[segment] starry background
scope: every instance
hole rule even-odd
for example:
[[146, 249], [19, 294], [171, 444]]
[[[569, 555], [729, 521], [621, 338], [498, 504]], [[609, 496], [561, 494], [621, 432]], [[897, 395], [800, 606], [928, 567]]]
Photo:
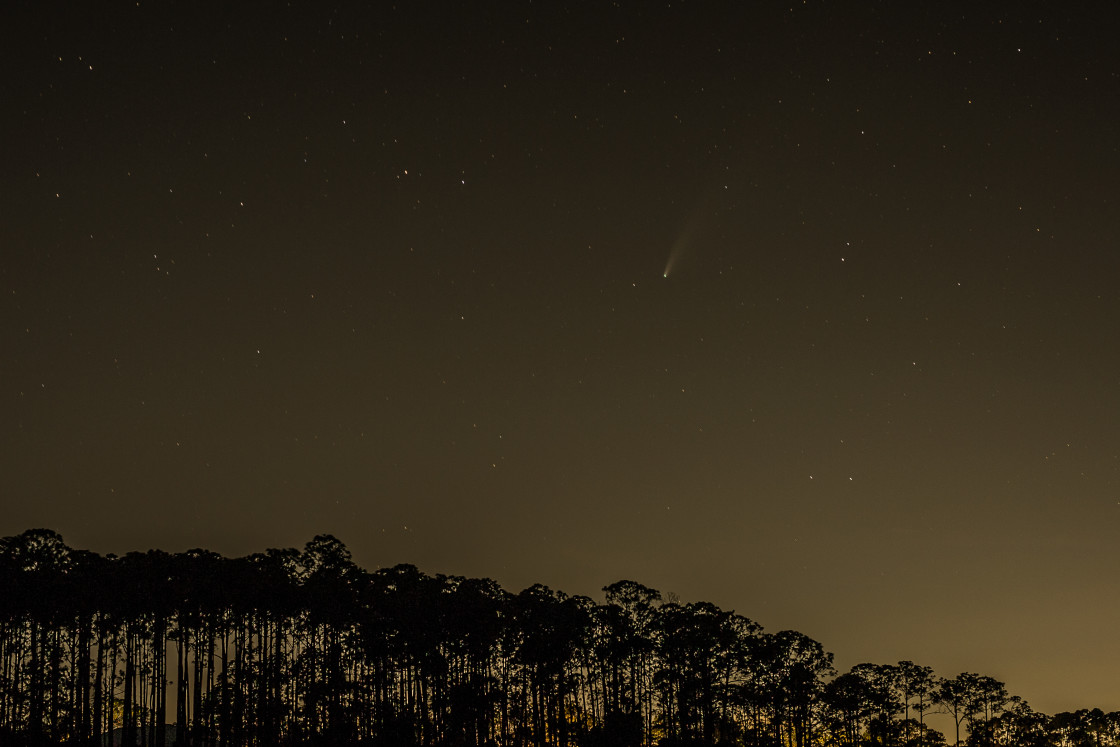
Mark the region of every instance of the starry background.
[[1111, 18], [1067, 3], [797, 3], [385, 3], [31, 2], [3, 11], [5, 159], [0, 181], [0, 535], [50, 526], [71, 545], [106, 552], [203, 547], [231, 555], [302, 544], [317, 532], [338, 535], [365, 568], [410, 561], [426, 571], [491, 577], [513, 591], [537, 582], [584, 595], [623, 577], [737, 611], [772, 629], [796, 628], [837, 653], [837, 666], [913, 659], [949, 677], [964, 669], [997, 677], [1039, 709], [1120, 708], [1117, 571], [1120, 480], [1120, 258], [1120, 71]]

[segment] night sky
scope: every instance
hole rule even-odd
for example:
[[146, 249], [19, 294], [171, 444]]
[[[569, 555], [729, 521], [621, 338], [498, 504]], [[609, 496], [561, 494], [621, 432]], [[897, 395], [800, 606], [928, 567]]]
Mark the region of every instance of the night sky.
[[105, 552], [202, 547], [237, 556], [334, 533], [365, 569], [410, 562], [428, 572], [491, 577], [513, 592], [534, 583], [599, 598], [601, 586], [625, 578], [812, 636], [837, 655], [837, 666], [911, 659], [949, 677], [964, 669], [997, 677], [1041, 711], [1120, 706], [1120, 550], [1120, 289], [1120, 64], [1113, 20], [1067, 2], [514, 3], [29, 2], [2, 12], [4, 158], [0, 178], [0, 536], [49, 526], [73, 546]]

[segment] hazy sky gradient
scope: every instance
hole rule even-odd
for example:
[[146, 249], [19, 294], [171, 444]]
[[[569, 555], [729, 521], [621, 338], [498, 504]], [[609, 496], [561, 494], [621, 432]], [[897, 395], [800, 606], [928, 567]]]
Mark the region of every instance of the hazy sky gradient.
[[622, 577], [738, 611], [771, 629], [797, 628], [836, 653], [838, 666], [912, 659], [950, 677], [963, 669], [995, 676], [1041, 711], [1120, 706], [1116, 527], [1120, 518], [1120, 291], [1120, 90], [1120, 67], [1107, 21], [1061, 3], [807, 3], [555, 3], [437, 4], [103, 3], [80, 10], [41, 2], [3, 13], [9, 74], [0, 85], [8, 122], [0, 243], [0, 535], [46, 525], [72, 545], [107, 552], [204, 547], [234, 556], [334, 533], [366, 568], [410, 561], [426, 571], [491, 577], [514, 591], [536, 582], [587, 595]]

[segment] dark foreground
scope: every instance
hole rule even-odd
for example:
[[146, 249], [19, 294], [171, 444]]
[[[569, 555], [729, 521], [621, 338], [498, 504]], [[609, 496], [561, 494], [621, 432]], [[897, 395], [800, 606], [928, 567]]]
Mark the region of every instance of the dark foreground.
[[683, 604], [631, 580], [608, 585], [601, 602], [536, 585], [513, 595], [490, 580], [426, 574], [407, 564], [369, 572], [354, 565], [344, 544], [329, 536], [317, 536], [302, 549], [273, 549], [239, 559], [199, 550], [175, 554], [153, 551], [114, 557], [69, 548], [50, 530], [30, 530], [0, 542], [0, 745], [328, 745], [573, 747], [605, 745], [938, 745], [947, 739], [924, 723], [934, 711], [951, 716], [949, 741], [980, 745], [1112, 747], [1120, 743], [1120, 714], [1086, 710], [1049, 716], [1036, 712], [992, 678], [967, 672], [948, 679], [914, 663], [861, 664], [839, 675], [821, 644], [795, 631], [768, 632], [748, 618], [704, 602]]

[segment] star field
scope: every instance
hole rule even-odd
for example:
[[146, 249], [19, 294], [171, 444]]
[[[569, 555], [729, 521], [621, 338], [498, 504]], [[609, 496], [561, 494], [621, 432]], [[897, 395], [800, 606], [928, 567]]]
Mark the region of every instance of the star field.
[[366, 568], [409, 561], [428, 571], [491, 577], [512, 590], [537, 582], [587, 595], [622, 577], [736, 610], [774, 629], [798, 628], [837, 653], [838, 662], [916, 660], [942, 671], [979, 670], [1000, 678], [1041, 710], [1120, 705], [1114, 674], [1120, 470], [1120, 358], [1112, 341], [1120, 325], [1118, 63], [1104, 19], [1052, 2], [1007, 5], [782, 3], [497, 4], [491, 7], [119, 3], [73, 10], [29, 4], [5, 14], [7, 141], [0, 240], [0, 490], [4, 536], [42, 525], [98, 552], [205, 547], [231, 554], [301, 544], [318, 532], [338, 535]]

